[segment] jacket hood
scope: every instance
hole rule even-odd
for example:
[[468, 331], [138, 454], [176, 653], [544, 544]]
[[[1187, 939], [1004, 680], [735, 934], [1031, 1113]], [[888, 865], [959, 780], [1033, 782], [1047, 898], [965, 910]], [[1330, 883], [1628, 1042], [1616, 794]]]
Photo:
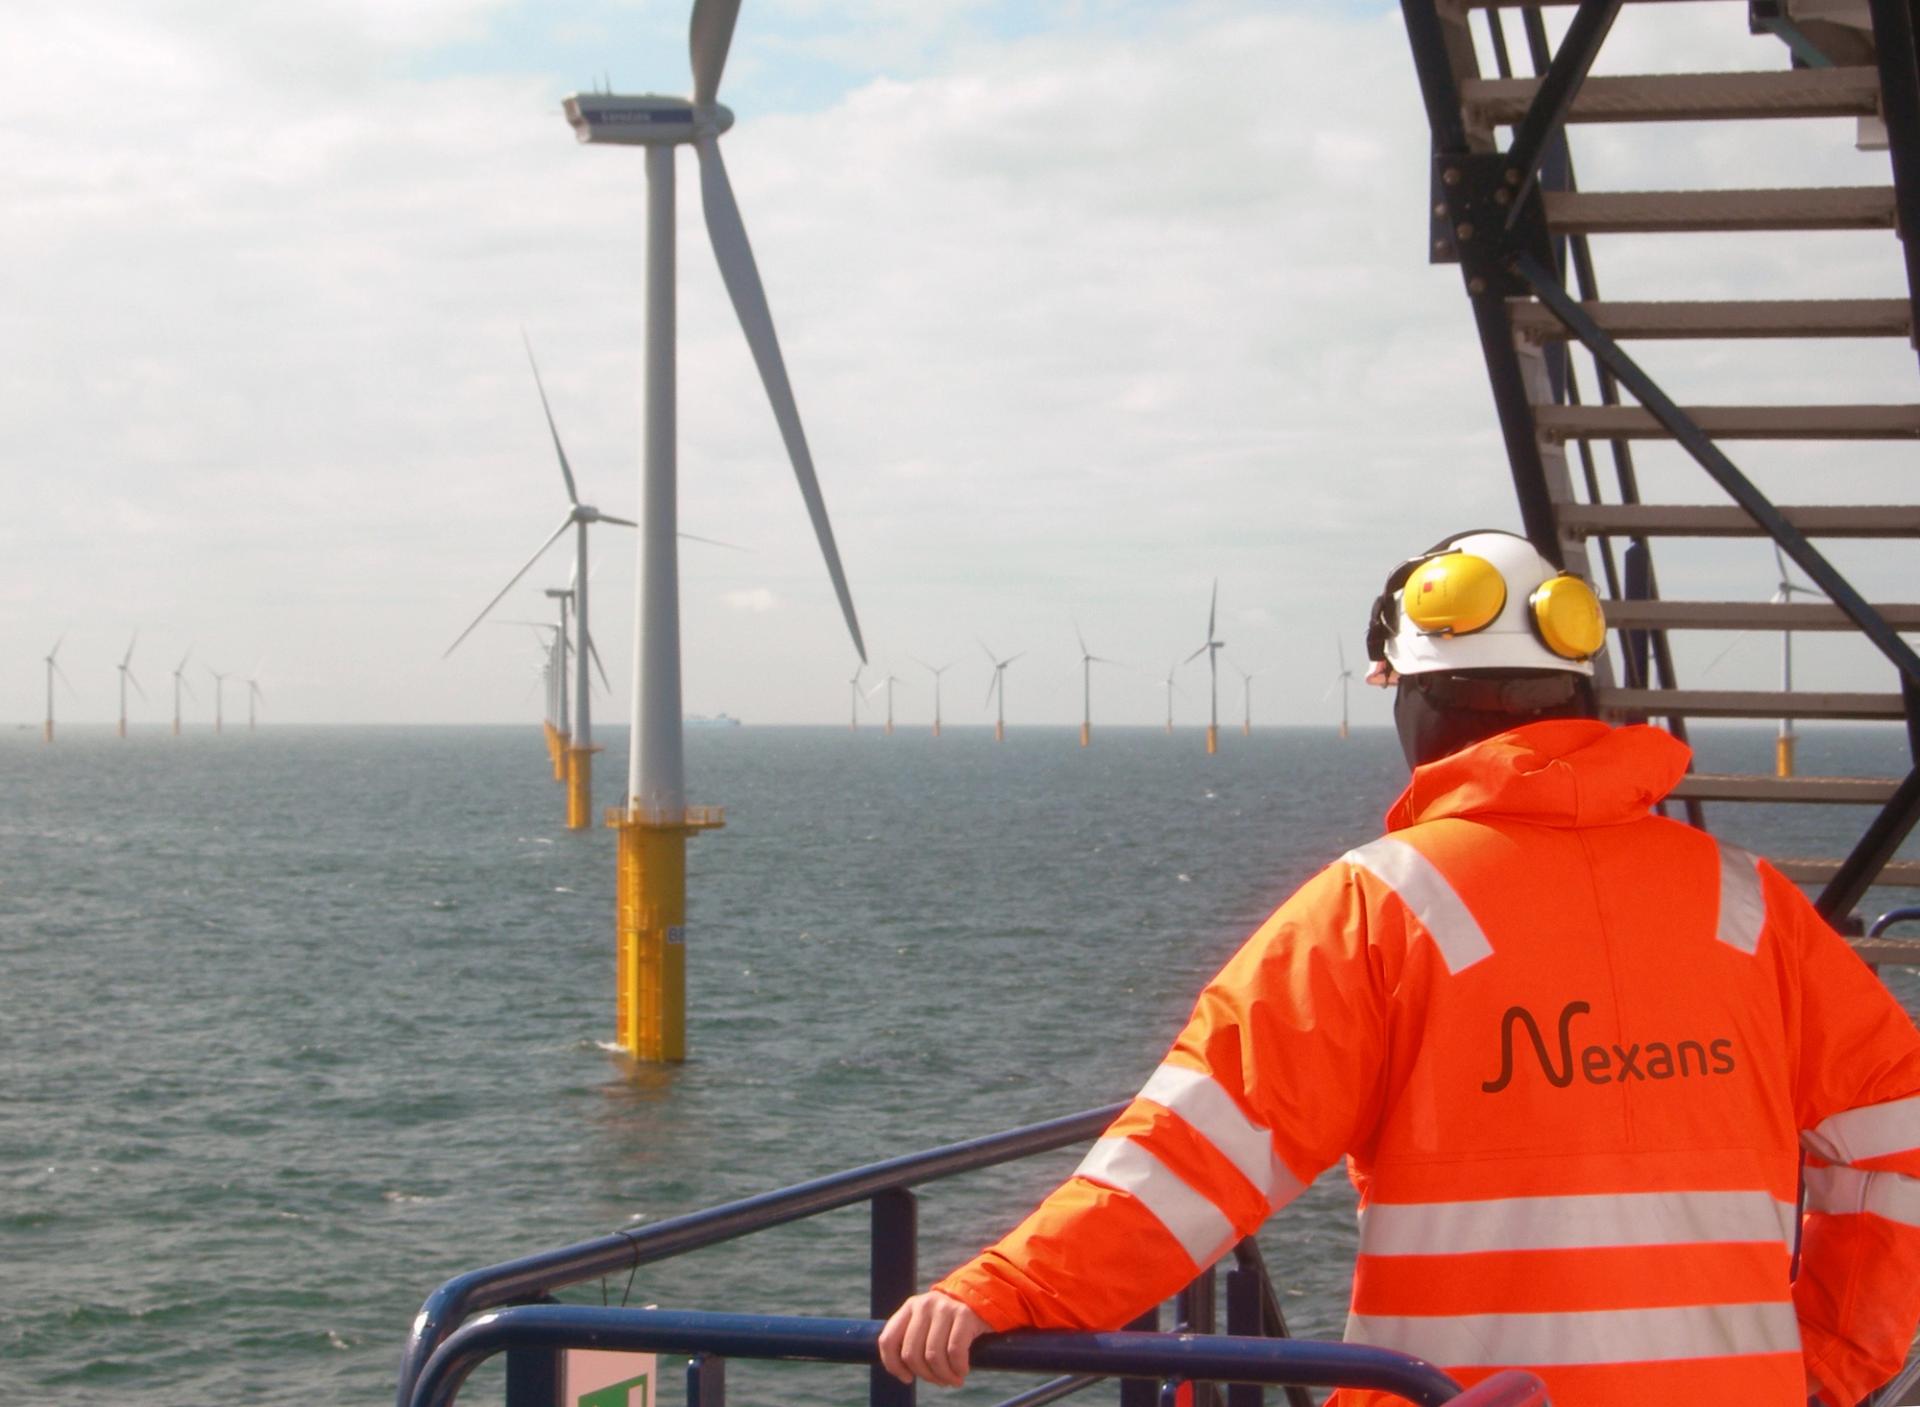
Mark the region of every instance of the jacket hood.
[[1637, 820], [1670, 791], [1687, 769], [1691, 750], [1664, 730], [1642, 725], [1614, 727], [1592, 719], [1562, 719], [1529, 724], [1495, 736], [1416, 769], [1408, 787], [1390, 809], [1385, 820], [1388, 832], [1444, 817], [1498, 817], [1566, 827], [1616, 824]]

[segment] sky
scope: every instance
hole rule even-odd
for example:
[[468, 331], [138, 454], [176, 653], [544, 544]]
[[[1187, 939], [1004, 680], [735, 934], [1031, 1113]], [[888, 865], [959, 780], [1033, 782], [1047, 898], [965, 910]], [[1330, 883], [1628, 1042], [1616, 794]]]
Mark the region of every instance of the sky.
[[[1518, 526], [1485, 375], [1456, 269], [1426, 264], [1426, 133], [1398, 6], [1371, 3], [747, 0], [720, 93], [739, 119], [722, 144], [768, 294], [869, 649], [868, 685], [894, 672], [900, 721], [926, 720], [931, 665], [944, 665], [948, 724], [989, 723], [987, 647], [1006, 656], [1010, 724], [1078, 721], [1078, 628], [1096, 655], [1095, 720], [1138, 725], [1163, 718], [1167, 671], [1201, 645], [1218, 583], [1222, 720], [1238, 720], [1250, 671], [1255, 723], [1328, 724], [1339, 715], [1337, 641], [1356, 664], [1367, 607], [1392, 564], [1457, 528]], [[520, 337], [530, 337], [585, 500], [638, 517], [644, 172], [639, 151], [576, 145], [559, 105], [582, 88], [686, 93], [686, 7], [612, 0], [322, 0], [290, 7], [189, 0], [75, 0], [11, 15], [0, 57], [0, 358], [0, 720], [37, 722], [57, 638], [63, 720], [104, 724], [118, 707], [114, 669], [136, 631], [134, 725], [157, 728], [171, 713], [169, 674], [190, 650], [188, 723], [207, 721], [214, 669], [260, 680], [267, 723], [537, 722], [539, 643], [528, 627], [491, 624], [442, 652], [565, 515], [565, 494]], [[855, 659], [764, 396], [707, 246], [691, 155], [679, 157], [680, 526], [697, 541], [681, 547], [685, 707], [762, 723], [843, 722]], [[1598, 241], [1603, 287], [1614, 297], [1865, 296], [1904, 292], [1896, 240], [1885, 234]], [[1851, 122], [1581, 130], [1574, 151], [1586, 189], [1886, 182], [1885, 154], [1855, 152]], [[1869, 343], [1633, 348], [1683, 401], [1912, 400], [1911, 350]], [[1748, 36], [1741, 4], [1627, 7], [1598, 71], [1782, 66], [1780, 45]], [[1907, 499], [1910, 448], [1735, 446], [1734, 457], [1783, 502]], [[593, 537], [594, 632], [614, 687], [593, 703], [601, 732], [624, 726], [632, 648], [633, 535], [605, 525]], [[1777, 577], [1764, 546], [1734, 542], [1660, 559], [1666, 595], [1766, 598]], [[1717, 687], [1767, 687], [1777, 673], [1777, 642], [1757, 635], [1683, 642], [1682, 670]], [[1806, 684], [1886, 689], [1890, 672], [1850, 642], [1802, 638], [1795, 659]], [[1885, 544], [1839, 544], [1832, 555], [1872, 594], [1901, 599], [1906, 566]], [[557, 546], [498, 608], [507, 621], [542, 619], [571, 562]], [[1648, 496], [1720, 501], [1675, 451], [1641, 452]], [[1205, 718], [1205, 658], [1176, 671], [1180, 720]], [[1355, 721], [1385, 723], [1387, 700], [1356, 687]]]

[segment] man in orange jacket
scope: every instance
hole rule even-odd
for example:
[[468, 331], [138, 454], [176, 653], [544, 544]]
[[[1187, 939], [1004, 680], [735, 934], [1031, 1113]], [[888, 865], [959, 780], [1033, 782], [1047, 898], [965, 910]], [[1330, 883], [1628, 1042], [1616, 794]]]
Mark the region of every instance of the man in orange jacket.
[[[1594, 593], [1508, 533], [1479, 532], [1450, 539], [1395, 571], [1376, 605], [1368, 641], [1379, 681], [1397, 686], [1395, 719], [1414, 774], [1379, 839], [1346, 854], [1286, 900], [1207, 987], [1163, 1062], [1066, 1183], [1003, 1240], [901, 1307], [881, 1334], [882, 1361], [897, 1377], [959, 1385], [979, 1334], [1021, 1328], [1113, 1329], [1176, 1292], [1343, 1155], [1360, 1196], [1360, 1241], [1346, 1338], [1426, 1357], [1469, 1384], [1508, 1366], [1538, 1372], [1557, 1406], [1855, 1404], [1899, 1368], [1920, 1319], [1920, 1032], [1791, 882], [1753, 855], [1649, 811], [1686, 771], [1688, 750], [1664, 731], [1595, 721], [1590, 665], [1606, 630]], [[1344, 1407], [1388, 1401], [1375, 1393], [1344, 1392]], [[1795, 1218], [1804, 1156], [1805, 1216]]]

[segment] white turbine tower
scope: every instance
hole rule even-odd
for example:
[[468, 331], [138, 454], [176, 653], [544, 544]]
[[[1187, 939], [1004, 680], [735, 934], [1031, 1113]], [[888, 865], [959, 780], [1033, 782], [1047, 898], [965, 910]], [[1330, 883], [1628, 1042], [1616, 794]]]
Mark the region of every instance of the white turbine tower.
[[1340, 668], [1334, 679], [1323, 693], [1323, 700], [1336, 685], [1340, 688], [1342, 704], [1339, 737], [1345, 739], [1350, 736], [1349, 719], [1349, 684], [1354, 672], [1346, 663], [1344, 656], [1344, 645], [1336, 636], [1336, 645]]
[[[530, 340], [522, 335], [570, 506], [566, 517], [444, 653], [450, 655], [563, 534], [571, 528], [575, 533], [572, 594], [577, 640], [589, 641], [589, 524], [602, 521], [635, 528], [635, 520], [619, 517], [582, 502], [546, 395]], [[568, 786], [567, 823], [572, 830], [590, 826], [592, 737], [590, 690], [588, 686], [589, 648], [577, 644], [574, 653], [575, 676], [570, 727], [563, 704], [560, 726], [564, 750], [556, 766]]]
[[716, 99], [740, 0], [696, 0], [689, 19], [693, 98], [575, 94], [563, 106], [580, 142], [641, 146], [646, 150], [647, 221], [644, 445], [630, 764], [621, 845], [619, 1044], [643, 1059], [677, 1061], [684, 1058], [685, 839], [691, 831], [720, 824], [718, 809], [689, 810], [685, 789], [676, 540], [675, 159], [677, 147], [691, 144], [698, 159], [705, 221], [715, 257], [769, 399], [858, 656], [866, 659], [860, 631], [767, 302], [717, 141], [734, 118]]
[[124, 739], [127, 735], [128, 722], [127, 711], [127, 688], [130, 681], [143, 702], [146, 698], [142, 687], [130, 668], [130, 662], [138, 637], [137, 629], [122, 660], [116, 667], [119, 677], [119, 705], [118, 736]]
[[894, 729], [893, 695], [895, 683], [902, 682], [890, 672], [881, 681], [877, 681], [873, 689], [867, 691], [866, 696], [869, 701], [884, 688], [886, 695], [886, 710], [884, 732], [885, 736], [892, 736]]
[[[1814, 596], [1822, 596], [1817, 587], [1794, 581], [1781, 548], [1775, 543], [1774, 550], [1779, 578], [1770, 602], [1789, 605], [1795, 593]], [[1795, 752], [1796, 740], [1792, 718], [1782, 718], [1779, 723], [1776, 747], [1776, 774], [1782, 778], [1795, 775]], [[1792, 630], [1782, 629], [1782, 692], [1792, 692]]]
[[246, 678], [248, 705], [248, 730], [251, 734], [256, 730], [257, 720], [256, 704], [264, 701], [264, 694], [256, 677], [260, 667], [256, 665], [255, 673]]
[[932, 735], [937, 738], [941, 736], [942, 726], [941, 697], [941, 677], [951, 666], [951, 662], [936, 668], [922, 660], [915, 660], [934, 677], [934, 698]]
[[192, 653], [191, 645], [172, 673], [174, 685], [173, 692], [173, 713], [172, 736], [180, 736], [182, 729], [181, 696], [183, 688], [191, 696], [196, 698], [185, 678], [185, 670]]
[[992, 649], [980, 640], [981, 647], [992, 665], [994, 670], [986, 698], [987, 702], [997, 702], [995, 736], [996, 742], [1004, 742], [1005, 736], [1004, 709], [1004, 675], [1007, 667], [1022, 656], [1024, 651], [1002, 659], [997, 657]]
[[1080, 747], [1090, 746], [1091, 736], [1091, 690], [1090, 685], [1091, 665], [1095, 663], [1114, 664], [1118, 662], [1091, 654], [1080, 629], [1075, 621], [1074, 626], [1081, 653], [1080, 659], [1083, 677], [1083, 719], [1080, 731]]
[[1209, 622], [1206, 642], [1187, 657], [1183, 663], [1190, 662], [1204, 653], [1208, 656], [1210, 679], [1210, 719], [1206, 736], [1206, 751], [1210, 754], [1217, 753], [1218, 741], [1217, 656], [1226, 643], [1215, 637], [1217, 610], [1217, 582], [1216, 578], [1210, 603]]
[[1166, 689], [1166, 716], [1165, 729], [1170, 736], [1174, 730], [1174, 697], [1176, 690], [1175, 676], [1179, 663], [1171, 664], [1163, 681]]
[[57, 655], [64, 641], [64, 632], [44, 658], [46, 669], [46, 712], [43, 734], [43, 741], [50, 744], [54, 739], [54, 704], [56, 676], [72, 690], [71, 684], [57, 663]]
[[863, 694], [860, 684], [861, 669], [857, 666], [850, 678], [850, 731], [857, 731], [859, 726], [859, 707]]

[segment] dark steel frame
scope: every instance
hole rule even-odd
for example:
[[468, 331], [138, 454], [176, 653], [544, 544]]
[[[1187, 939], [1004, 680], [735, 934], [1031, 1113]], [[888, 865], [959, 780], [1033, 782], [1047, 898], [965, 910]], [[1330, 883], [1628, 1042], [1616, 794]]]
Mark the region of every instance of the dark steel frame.
[[[1401, 0], [1432, 135], [1435, 167], [1433, 258], [1461, 264], [1487, 364], [1526, 533], [1550, 561], [1565, 562], [1505, 300], [1531, 295], [1549, 308], [1595, 359], [1606, 404], [1618, 403], [1614, 386], [1624, 386], [1896, 667], [1907, 703], [1910, 752], [1920, 761], [1920, 658], [1877, 612], [1566, 291], [1563, 266], [1545, 232], [1541, 171], [1564, 143], [1566, 116], [1618, 9], [1619, 0], [1581, 0], [1558, 54], [1548, 58], [1537, 6], [1524, 9], [1535, 65], [1545, 73], [1508, 153], [1476, 149], [1461, 103], [1461, 81], [1478, 73], [1464, 8], [1443, 15], [1437, 0]], [[1920, 330], [1920, 67], [1909, 0], [1870, 0], [1915, 327]], [[1913, 768], [1815, 902], [1829, 921], [1845, 921], [1920, 817], [1920, 766]], [[1575, 241], [1574, 263], [1584, 297], [1594, 297], [1590, 254], [1583, 239]], [[1662, 687], [1675, 687], [1664, 632], [1653, 633]], [[1632, 502], [1630, 466], [1616, 441], [1623, 500]], [[1555, 397], [1578, 396], [1568, 368], [1554, 380]], [[1490, 24], [1503, 71], [1506, 45], [1494, 10]], [[1653, 591], [1650, 559], [1643, 555], [1642, 587]], [[1635, 641], [1626, 640], [1627, 669], [1636, 668]], [[1603, 547], [1610, 587], [1612, 560]]]
[[[1191, 1382], [1352, 1387], [1389, 1392], [1424, 1407], [1547, 1407], [1545, 1392], [1537, 1377], [1509, 1369], [1468, 1390], [1424, 1360], [1370, 1346], [1312, 1341], [1124, 1333], [1025, 1333], [989, 1336], [977, 1342], [971, 1355], [975, 1369], [1063, 1375], [1042, 1388], [1009, 1401], [1029, 1405], [1053, 1400], [1061, 1384], [1082, 1385], [1113, 1377]], [[694, 1355], [688, 1378], [688, 1407], [719, 1407], [713, 1389], [727, 1357], [877, 1366], [878, 1321], [619, 1309], [595, 1306], [535, 1305], [497, 1311], [459, 1329], [432, 1355], [401, 1407], [450, 1407], [463, 1381], [487, 1357], [517, 1349], [554, 1355], [571, 1347]]]

